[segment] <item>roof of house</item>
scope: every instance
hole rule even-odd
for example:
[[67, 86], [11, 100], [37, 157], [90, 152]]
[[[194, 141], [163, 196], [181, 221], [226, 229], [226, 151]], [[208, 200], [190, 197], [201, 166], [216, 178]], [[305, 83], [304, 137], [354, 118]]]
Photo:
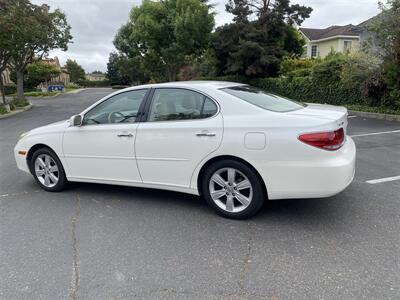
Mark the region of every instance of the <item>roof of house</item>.
[[306, 28], [301, 28], [299, 29], [308, 39], [313, 40], [319, 40], [329, 38], [336, 36], [359, 36], [359, 34], [356, 26], [355, 26], [351, 24], [343, 26], [338, 26], [334, 25], [324, 29]]

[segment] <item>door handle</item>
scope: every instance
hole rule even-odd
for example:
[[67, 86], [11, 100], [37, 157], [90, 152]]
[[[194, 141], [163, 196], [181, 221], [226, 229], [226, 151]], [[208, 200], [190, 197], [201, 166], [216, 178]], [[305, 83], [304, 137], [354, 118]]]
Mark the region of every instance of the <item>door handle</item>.
[[216, 135], [215, 133], [212, 133], [204, 131], [200, 133], [196, 133], [196, 136], [200, 137], [204, 136], [209, 137], [217, 136]]
[[128, 132], [121, 132], [116, 135], [119, 137], [133, 137], [133, 134]]

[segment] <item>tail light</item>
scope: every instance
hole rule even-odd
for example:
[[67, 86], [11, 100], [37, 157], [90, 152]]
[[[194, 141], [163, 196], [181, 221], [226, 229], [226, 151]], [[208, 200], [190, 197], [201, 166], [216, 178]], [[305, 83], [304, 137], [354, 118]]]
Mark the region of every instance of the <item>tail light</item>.
[[319, 148], [332, 151], [337, 150], [343, 146], [345, 140], [345, 136], [343, 128], [333, 131], [301, 134], [298, 138], [301, 141], [309, 145]]

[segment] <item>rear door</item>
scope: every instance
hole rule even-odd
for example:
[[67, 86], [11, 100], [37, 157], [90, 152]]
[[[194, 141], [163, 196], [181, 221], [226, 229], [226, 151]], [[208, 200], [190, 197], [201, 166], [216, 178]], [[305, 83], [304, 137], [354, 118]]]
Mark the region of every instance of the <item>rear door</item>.
[[172, 88], [156, 88], [149, 105], [146, 121], [140, 123], [137, 132], [135, 148], [139, 170], [144, 183], [189, 187], [192, 174], [196, 166], [209, 154], [217, 149], [221, 143], [223, 131], [223, 119], [216, 102], [199, 92], [186, 89]]

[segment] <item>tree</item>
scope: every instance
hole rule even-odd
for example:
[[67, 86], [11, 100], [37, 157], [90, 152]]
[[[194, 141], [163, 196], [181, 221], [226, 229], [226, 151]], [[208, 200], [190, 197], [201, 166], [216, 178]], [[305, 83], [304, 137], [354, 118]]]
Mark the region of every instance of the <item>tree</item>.
[[70, 75], [70, 78], [71, 82], [77, 83], [78, 82], [85, 79], [85, 71], [82, 67], [82, 66], [78, 64], [75, 60], [68, 59], [66, 62], [65, 66], [67, 70]]
[[0, 0], [0, 61], [0, 91], [2, 95], [2, 100], [4, 105], [8, 104], [5, 97], [4, 84], [3, 79], [1, 75], [8, 67], [10, 60], [11, 56], [12, 42], [9, 37], [16, 34], [16, 29], [13, 21], [10, 15], [10, 7], [13, 1], [9, 0]]
[[50, 81], [52, 77], [58, 76], [61, 72], [61, 70], [55, 66], [54, 66], [42, 61], [34, 61], [34, 62], [28, 65], [27, 68], [27, 74], [26, 79], [29, 83], [29, 85], [36, 86], [40, 84], [40, 83], [44, 83], [47, 85], [48, 81]]
[[111, 52], [109, 57], [109, 61], [107, 64], [107, 71], [106, 76], [110, 81], [111, 85], [128, 85], [137, 83], [138, 84], [143, 83], [149, 80], [147, 73], [142, 64], [142, 60], [137, 57], [131, 58], [123, 55], [119, 55], [115, 52]]
[[370, 27], [369, 30], [375, 33], [374, 41], [380, 49], [381, 57], [383, 61], [383, 73], [386, 84], [390, 91], [391, 96], [400, 104], [400, 0], [388, 0], [386, 5], [380, 3], [380, 6], [382, 13], [378, 15], [373, 23]]
[[24, 99], [23, 87], [24, 73], [28, 64], [32, 62], [34, 58], [42, 59], [50, 50], [59, 48], [66, 51], [68, 44], [72, 38], [70, 34], [70, 27], [67, 22], [66, 17], [61, 11], [57, 9], [53, 12], [49, 12], [49, 6], [45, 5], [38, 6], [33, 4], [28, 0], [12, 0], [9, 9], [9, 16], [13, 19], [14, 25], [18, 34], [8, 36], [12, 44], [10, 64], [11, 68], [16, 72], [17, 80], [17, 98]]
[[214, 15], [210, 12], [210, 8], [204, 1], [196, 0], [171, 0], [159, 1], [144, 0], [140, 6], [136, 6], [131, 10], [130, 17], [127, 24], [123, 25], [115, 38], [114, 43], [120, 53], [131, 59], [135, 59], [142, 62], [141, 64], [150, 74], [153, 79], [163, 80], [167, 79], [171, 81], [175, 79], [179, 68], [184, 64], [185, 56], [190, 55], [201, 55], [209, 44], [211, 34], [214, 24]]
[[285, 55], [292, 53], [301, 54], [302, 50], [303, 42], [296, 31], [292, 26], [294, 24], [300, 25], [311, 13], [312, 9], [308, 7], [297, 5], [290, 5], [290, 0], [230, 0], [226, 7], [227, 11], [233, 14], [235, 22], [221, 27], [217, 28], [213, 44], [217, 60], [217, 67], [219, 75], [226, 74], [237, 74], [251, 77], [274, 76], [278, 74], [280, 63]]

